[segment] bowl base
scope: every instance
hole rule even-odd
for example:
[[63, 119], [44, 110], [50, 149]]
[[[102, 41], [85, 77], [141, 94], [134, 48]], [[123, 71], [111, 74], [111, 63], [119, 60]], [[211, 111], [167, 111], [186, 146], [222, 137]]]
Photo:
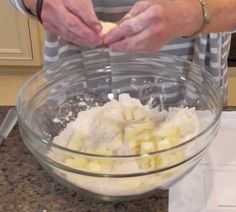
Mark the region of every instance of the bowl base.
[[61, 177], [55, 174], [52, 170], [52, 169], [47, 166], [47, 165], [40, 163], [40, 166], [47, 171], [47, 172], [56, 182], [65, 187], [83, 196], [97, 200], [107, 202], [122, 202], [127, 201], [142, 200], [143, 198], [147, 198], [153, 196], [157, 197], [157, 199], [159, 195], [160, 197], [167, 196], [168, 196], [168, 189], [160, 189], [160, 188], [140, 194], [136, 195], [131, 195], [115, 196], [111, 196], [99, 194], [89, 191], [85, 189], [76, 187], [76, 186], [69, 182], [65, 180]]

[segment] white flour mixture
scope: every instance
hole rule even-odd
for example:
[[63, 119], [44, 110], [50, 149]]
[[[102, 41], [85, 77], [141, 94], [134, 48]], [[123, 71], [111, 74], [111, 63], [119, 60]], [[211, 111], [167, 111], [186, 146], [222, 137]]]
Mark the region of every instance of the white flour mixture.
[[[86, 111], [80, 112], [76, 120], [68, 124], [66, 128], [52, 141], [56, 144], [76, 151], [106, 156], [107, 155], [119, 156], [123, 155], [135, 155], [139, 154], [144, 156], [138, 159], [122, 160], [86, 156], [78, 154], [64, 154], [58, 155], [62, 151], [54, 150], [51, 157], [57, 158], [66, 165], [73, 168], [95, 173], [120, 174], [136, 173], [165, 167], [179, 161], [183, 160], [185, 152], [178, 150], [167, 153], [144, 157], [148, 153], [169, 148], [192, 137], [198, 132], [199, 126], [199, 122], [194, 108], [172, 108], [167, 111], [160, 112], [155, 109], [151, 109], [149, 105], [143, 106], [138, 99], [132, 98], [127, 94], [121, 94], [118, 101], [114, 99], [100, 107], [96, 107]], [[154, 189], [153, 186], [159, 186], [166, 182], [167, 174], [147, 176], [130, 180], [126, 179], [106, 179], [83, 176], [62, 171], [65, 175], [67, 180], [81, 187], [97, 193], [101, 193], [107, 195], [127, 195], [140, 193]]]

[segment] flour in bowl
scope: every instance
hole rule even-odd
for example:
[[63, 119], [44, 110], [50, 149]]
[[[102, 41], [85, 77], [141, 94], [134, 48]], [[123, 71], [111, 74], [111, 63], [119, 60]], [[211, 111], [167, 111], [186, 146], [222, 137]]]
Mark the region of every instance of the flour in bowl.
[[[154, 153], [157, 151], [168, 149], [177, 145], [196, 135], [199, 129], [199, 121], [194, 108], [169, 108], [169, 110], [158, 111], [152, 108], [148, 105], [142, 105], [138, 99], [132, 98], [127, 94], [121, 94], [118, 100], [112, 99], [104, 105], [99, 107], [95, 107], [85, 111], [79, 112], [78, 116], [75, 121], [70, 122], [64, 130], [57, 136], [53, 139], [53, 143], [72, 150], [77, 151], [71, 153], [52, 147], [49, 157], [54, 160], [66, 166], [87, 173], [81, 174], [53, 167], [55, 173], [74, 185], [98, 194], [113, 196], [133, 195], [140, 194], [159, 188], [164, 187], [181, 176], [184, 170], [178, 167], [162, 172], [155, 171], [180, 163], [186, 158], [184, 148], [179, 148], [166, 151], [159, 153]], [[103, 174], [114, 175], [133, 174], [137, 174], [137, 177], [104, 177]], [[88, 173], [101, 174], [99, 178]], [[129, 158], [124, 156], [137, 155]], [[154, 174], [144, 174], [150, 171]], [[90, 153], [86, 155], [80, 153]]]
[[[142, 105], [138, 99], [132, 98], [127, 94], [121, 94], [118, 100], [114, 99], [99, 107], [95, 107], [85, 111], [80, 112], [76, 120], [69, 123], [65, 129], [58, 136], [54, 138], [53, 142], [58, 145], [77, 151], [91, 154], [120, 156], [129, 155], [140, 155], [157, 151], [170, 148], [192, 137], [198, 132], [199, 124], [194, 108], [171, 108], [167, 111], [158, 111], [149, 107], [149, 105]], [[72, 159], [69, 158], [70, 164]]]

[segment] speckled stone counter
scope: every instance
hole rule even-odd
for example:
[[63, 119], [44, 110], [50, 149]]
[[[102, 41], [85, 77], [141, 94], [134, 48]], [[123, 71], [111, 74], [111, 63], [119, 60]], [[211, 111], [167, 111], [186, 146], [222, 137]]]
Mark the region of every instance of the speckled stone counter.
[[[120, 212], [168, 212], [168, 192], [161, 192], [155, 196], [137, 201], [124, 202], [118, 203], [107, 203], [101, 202], [81, 196], [79, 193], [76, 193], [65, 188], [57, 183], [38, 165], [36, 161], [26, 148], [23, 143], [18, 130], [17, 125], [13, 130], [4, 144], [0, 149], [0, 212], [78, 212], [111, 212], [115, 211]], [[9, 108], [7, 107], [0, 107], [0, 122], [1, 124]]]

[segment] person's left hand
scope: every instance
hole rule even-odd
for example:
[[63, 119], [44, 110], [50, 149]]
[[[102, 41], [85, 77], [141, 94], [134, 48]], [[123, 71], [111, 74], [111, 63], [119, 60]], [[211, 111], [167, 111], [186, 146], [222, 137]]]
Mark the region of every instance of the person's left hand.
[[123, 18], [118, 26], [114, 30], [110, 31], [104, 39], [104, 44], [114, 51], [135, 52], [153, 52], [160, 49], [172, 39], [176, 37], [192, 35], [200, 28], [203, 21], [202, 9], [200, 3], [195, 0], [174, 0], [170, 1], [162, 0], [154, 0], [152, 1], [141, 1], [135, 4], [129, 13]]

